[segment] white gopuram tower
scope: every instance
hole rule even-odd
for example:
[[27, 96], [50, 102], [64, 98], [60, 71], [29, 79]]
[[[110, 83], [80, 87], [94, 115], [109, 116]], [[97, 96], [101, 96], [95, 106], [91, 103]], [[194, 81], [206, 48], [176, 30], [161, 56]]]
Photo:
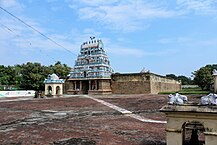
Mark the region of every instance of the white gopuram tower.
[[92, 39], [89, 42], [85, 42], [81, 45], [80, 50], [80, 52], [75, 63], [74, 67], [70, 73], [70, 76], [67, 83], [68, 83], [67, 93], [70, 94], [104, 94], [111, 93], [111, 77], [110, 77], [113, 72], [112, 68], [111, 70], [110, 62], [107, 55], [106, 54], [102, 40], [96, 40], [95, 37], [89, 37]]

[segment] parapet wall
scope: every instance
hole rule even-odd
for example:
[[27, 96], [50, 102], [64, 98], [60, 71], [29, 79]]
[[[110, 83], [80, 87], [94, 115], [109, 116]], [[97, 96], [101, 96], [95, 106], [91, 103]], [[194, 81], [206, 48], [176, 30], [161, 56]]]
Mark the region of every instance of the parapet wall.
[[35, 95], [35, 91], [33, 90], [20, 90], [18, 91], [0, 91], [0, 97], [34, 97]]

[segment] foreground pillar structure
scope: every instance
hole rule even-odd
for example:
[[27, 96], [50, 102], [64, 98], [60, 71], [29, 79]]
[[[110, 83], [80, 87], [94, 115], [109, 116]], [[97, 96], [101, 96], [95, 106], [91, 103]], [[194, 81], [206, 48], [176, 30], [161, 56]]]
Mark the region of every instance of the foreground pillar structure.
[[186, 104], [182, 105], [167, 105], [163, 107], [160, 111], [165, 113], [166, 115], [167, 120], [166, 129], [166, 135], [167, 145], [184, 145], [195, 144], [212, 145], [216, 145], [217, 141], [217, 124], [216, 126], [217, 118], [217, 106], [211, 105], [206, 105], [208, 106], [203, 105], [189, 104]]
[[215, 70], [213, 71], [214, 83], [214, 93], [217, 93], [217, 70]]

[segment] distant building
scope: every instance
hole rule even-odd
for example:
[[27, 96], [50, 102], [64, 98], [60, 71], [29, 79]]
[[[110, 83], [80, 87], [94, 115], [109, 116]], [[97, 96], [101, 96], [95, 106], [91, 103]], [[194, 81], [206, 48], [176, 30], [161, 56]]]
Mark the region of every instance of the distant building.
[[90, 42], [85, 42], [81, 45], [79, 54], [76, 61], [75, 60], [75, 65], [71, 72], [70, 71], [70, 76], [66, 83], [66, 90], [67, 94], [100, 94], [111, 93], [110, 83], [111, 79], [110, 77], [113, 70], [111, 69], [110, 62], [107, 55], [106, 54], [102, 40], [96, 40], [95, 37], [91, 38]]

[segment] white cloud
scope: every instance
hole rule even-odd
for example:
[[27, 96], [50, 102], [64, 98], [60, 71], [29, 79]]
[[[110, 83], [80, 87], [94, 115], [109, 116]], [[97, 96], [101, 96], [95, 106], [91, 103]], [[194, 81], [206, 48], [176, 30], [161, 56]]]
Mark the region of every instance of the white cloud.
[[6, 8], [11, 7], [17, 6], [18, 4], [16, 0], [0, 0], [0, 5]]
[[217, 14], [217, 1], [215, 0], [177, 0], [177, 4], [179, 8], [184, 9], [188, 11], [193, 11], [197, 14]]
[[106, 51], [114, 55], [123, 56], [130, 56], [137, 57], [141, 57], [147, 54], [142, 50], [133, 48], [128, 48], [114, 47], [109, 47], [105, 49], [108, 50]]
[[160, 38], [162, 39], [158, 40], [158, 43], [165, 44], [181, 44], [192, 43], [192, 39], [189, 37], [179, 37], [175, 38]]
[[65, 51], [67, 48], [67, 50], [77, 54], [76, 50], [76, 46], [65, 36], [67, 35], [57, 34], [52, 34], [44, 28], [38, 23], [32, 19], [22, 16], [19, 17], [28, 24], [35, 28], [35, 29], [39, 31], [50, 38], [63, 47], [61, 47], [39, 34], [38, 32], [34, 31], [25, 25], [20, 22], [13, 19], [7, 17], [3, 17], [1, 18], [0, 27], [0, 50], [7, 48], [9, 52], [16, 48], [16, 50], [18, 50], [23, 53], [22, 54], [30, 53], [34, 52], [31, 50], [60, 50]]
[[19, 12], [23, 10], [24, 6], [25, 5], [20, 4], [17, 0], [0, 0], [0, 6], [6, 9], [8, 8], [13, 9], [17, 12]]
[[164, 49], [149, 51], [145, 51], [144, 49], [134, 48], [125, 48], [121, 46], [116, 46], [118, 45], [110, 44], [112, 45], [108, 45], [107, 49], [106, 47], [107, 52], [109, 52], [111, 54], [119, 56], [128, 56], [137, 58], [149, 56], [158, 57], [170, 56], [174, 54], [178, 53], [178, 50], [172, 49]]
[[[128, 0], [115, 0], [107, 2], [105, 1], [99, 0], [91, 1], [83, 0], [77, 3], [74, 1], [69, 4], [71, 6], [78, 11], [80, 19], [84, 20], [88, 19], [105, 26], [108, 28], [116, 30], [131, 31], [148, 28], [147, 27], [149, 19], [162, 18], [170, 18], [179, 15], [179, 12], [168, 10], [156, 4], [144, 2], [143, 0], [136, 0], [132, 1]], [[76, 4], [80, 6], [75, 7]]]
[[102, 0], [90, 0], [92, 1], [88, 0], [81, 0], [78, 2], [83, 3], [90, 6], [98, 6], [102, 5], [100, 6], [104, 5], [108, 5], [113, 4], [117, 2], [119, 2], [119, 0], [108, 0], [110, 1]]
[[217, 44], [217, 38], [213, 37], [214, 38], [204, 38], [206, 39], [202, 38], [193, 38], [196, 36], [184, 36], [186, 37], [182, 36], [184, 37], [180, 37], [166, 38], [162, 38], [158, 40], [158, 43], [167, 45], [168, 44], [172, 44], [186, 46], [193, 46], [199, 48], [205, 47], [207, 49], [212, 48], [216, 48]]

